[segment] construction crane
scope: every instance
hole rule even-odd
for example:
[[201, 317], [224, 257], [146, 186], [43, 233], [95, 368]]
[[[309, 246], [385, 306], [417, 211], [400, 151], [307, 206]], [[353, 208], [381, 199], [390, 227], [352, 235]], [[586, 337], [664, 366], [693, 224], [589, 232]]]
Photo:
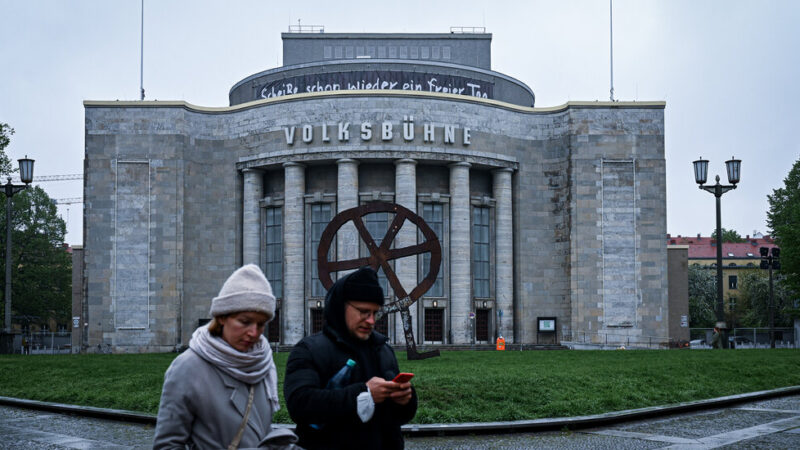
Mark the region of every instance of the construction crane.
[[[83, 174], [69, 174], [65, 175], [52, 175], [38, 176], [34, 176], [32, 183], [35, 184], [43, 182], [58, 181], [83, 180]], [[17, 178], [12, 180], [12, 182], [17, 183], [21, 181]]]
[[[83, 180], [83, 174], [66, 174], [64, 175], [53, 175], [35, 176], [32, 182], [32, 184], [55, 181], [62, 181]], [[73, 197], [71, 198], [67, 198], [53, 199], [59, 205], [79, 204], [84, 202], [82, 197]], [[20, 179], [12, 179], [12, 183], [20, 183]]]
[[66, 198], [54, 199], [54, 200], [58, 205], [62, 205], [77, 204], [83, 203], [83, 198], [81, 197], [74, 197], [70, 198]]

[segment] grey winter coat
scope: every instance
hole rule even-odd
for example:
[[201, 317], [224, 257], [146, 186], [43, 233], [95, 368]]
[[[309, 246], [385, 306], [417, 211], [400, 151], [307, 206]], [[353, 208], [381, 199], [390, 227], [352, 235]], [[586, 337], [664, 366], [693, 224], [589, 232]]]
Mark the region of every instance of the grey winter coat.
[[[172, 448], [189, 448], [212, 449], [227, 448], [235, 436], [242, 422], [248, 399], [248, 385], [227, 375], [189, 349], [177, 357], [166, 372], [158, 414], [153, 449]], [[270, 433], [273, 414], [264, 383], [255, 384], [255, 395], [248, 422], [238, 448], [258, 447], [260, 441]]]

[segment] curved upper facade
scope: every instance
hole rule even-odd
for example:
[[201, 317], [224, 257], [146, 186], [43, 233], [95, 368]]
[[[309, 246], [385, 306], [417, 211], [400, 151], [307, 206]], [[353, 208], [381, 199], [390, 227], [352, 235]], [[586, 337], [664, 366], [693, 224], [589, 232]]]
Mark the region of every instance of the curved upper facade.
[[284, 66], [247, 77], [233, 86], [229, 94], [230, 106], [252, 101], [301, 93], [347, 90], [396, 90], [455, 94], [502, 101], [522, 106], [534, 107], [535, 97], [531, 89], [519, 80], [490, 70], [490, 34], [330, 34], [286, 33], [282, 35], [284, 42]]

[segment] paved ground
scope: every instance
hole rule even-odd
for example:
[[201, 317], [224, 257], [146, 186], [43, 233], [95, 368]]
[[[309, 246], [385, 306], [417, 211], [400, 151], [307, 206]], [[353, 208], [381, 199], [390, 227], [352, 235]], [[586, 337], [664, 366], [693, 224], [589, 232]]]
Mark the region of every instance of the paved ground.
[[[645, 448], [702, 449], [714, 448], [735, 449], [800, 449], [800, 395], [786, 397], [743, 404], [728, 408], [716, 409], [633, 422], [628, 422], [606, 427], [574, 431], [494, 435], [408, 438], [405, 446], [410, 449], [530, 449], [549, 448], [572, 449], [634, 449]], [[153, 432], [152, 426], [118, 422], [0, 406], [0, 449], [83, 449], [150, 448]]]

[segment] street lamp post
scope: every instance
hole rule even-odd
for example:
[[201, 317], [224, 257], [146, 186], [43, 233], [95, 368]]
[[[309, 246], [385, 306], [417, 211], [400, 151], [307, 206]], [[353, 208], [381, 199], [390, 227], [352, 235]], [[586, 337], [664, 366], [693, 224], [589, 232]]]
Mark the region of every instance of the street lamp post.
[[773, 269], [780, 270], [780, 263], [779, 259], [780, 253], [780, 249], [774, 246], [771, 250], [767, 247], [761, 247], [760, 250], [761, 260], [760, 269], [769, 269], [769, 325], [770, 329], [769, 333], [770, 337], [770, 347], [775, 349], [774, 326], [774, 300], [773, 277]]
[[7, 199], [6, 206], [6, 249], [5, 272], [5, 315], [4, 332], [10, 334], [11, 332], [11, 270], [12, 228], [11, 221], [12, 217], [11, 213], [12, 205], [11, 199], [13, 195], [28, 187], [33, 178], [33, 172], [34, 160], [30, 159], [26, 157], [18, 160], [19, 166], [20, 180], [25, 184], [17, 185], [11, 183], [11, 176], [7, 177], [7, 183], [2, 186]]
[[719, 175], [716, 176], [716, 184], [711, 186], [705, 186], [708, 170], [708, 161], [701, 158], [693, 162], [695, 176], [695, 180], [701, 189], [713, 194], [716, 198], [716, 239], [717, 261], [716, 265], [717, 273], [717, 295], [716, 310], [717, 326], [723, 334], [722, 339], [722, 344], [723, 348], [728, 348], [726, 328], [724, 313], [722, 262], [722, 238], [721, 215], [721, 196], [725, 193], [736, 188], [737, 184], [740, 180], [740, 173], [741, 161], [733, 158], [725, 162], [727, 171], [728, 178], [730, 185], [721, 185]]

